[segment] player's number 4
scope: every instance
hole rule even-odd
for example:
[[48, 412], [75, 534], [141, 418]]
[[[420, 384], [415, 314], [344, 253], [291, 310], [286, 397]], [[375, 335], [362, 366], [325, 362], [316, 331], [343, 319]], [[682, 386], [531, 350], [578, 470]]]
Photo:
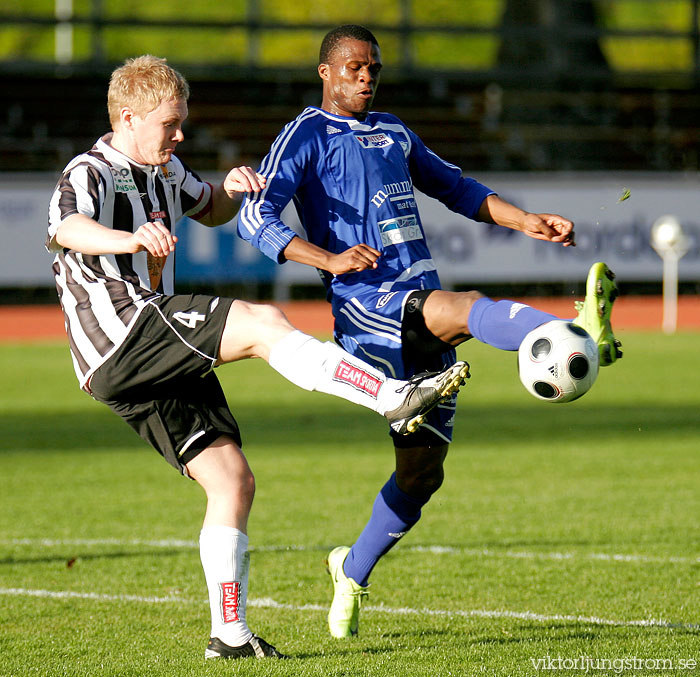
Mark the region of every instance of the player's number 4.
[[199, 321], [203, 321], [206, 319], [205, 315], [200, 314], [195, 311], [187, 312], [179, 311], [173, 314], [173, 318], [179, 322], [183, 325], [191, 329], [196, 327], [196, 323]]

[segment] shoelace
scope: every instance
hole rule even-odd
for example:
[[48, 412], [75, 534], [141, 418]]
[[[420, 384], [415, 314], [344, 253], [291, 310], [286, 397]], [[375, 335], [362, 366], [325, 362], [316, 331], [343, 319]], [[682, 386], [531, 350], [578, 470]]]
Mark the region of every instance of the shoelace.
[[430, 372], [423, 372], [414, 375], [409, 378], [404, 385], [397, 389], [396, 392], [403, 392], [406, 388], [410, 386], [417, 387], [420, 383], [441, 373], [441, 371], [434, 371]]
[[365, 589], [361, 589], [356, 591], [354, 590], [347, 594], [354, 597], [357, 597], [361, 605], [364, 599], [369, 596], [369, 590]]
[[[360, 597], [360, 602], [363, 597], [369, 596], [369, 590], [365, 587], [361, 587], [357, 590], [353, 589], [343, 591], [343, 595], [355, 596]], [[351, 580], [347, 579], [349, 581]], [[333, 579], [336, 580], [338, 579]]]

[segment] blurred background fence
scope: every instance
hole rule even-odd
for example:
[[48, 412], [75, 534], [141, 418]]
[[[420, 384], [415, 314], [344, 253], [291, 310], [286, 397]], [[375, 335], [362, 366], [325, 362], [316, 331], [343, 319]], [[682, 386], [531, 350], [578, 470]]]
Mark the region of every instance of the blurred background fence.
[[[45, 203], [59, 169], [108, 129], [105, 98], [109, 72], [125, 58], [147, 52], [166, 57], [191, 83], [190, 116], [179, 155], [203, 174], [215, 177], [235, 164], [257, 164], [280, 129], [306, 105], [320, 103], [320, 85], [316, 71], [318, 48], [325, 31], [343, 22], [363, 23], [378, 35], [385, 66], [375, 108], [397, 113], [440, 155], [478, 177], [527, 201], [531, 209], [558, 209], [583, 224], [586, 241], [600, 244], [590, 255], [607, 256], [603, 230], [634, 234], [618, 238], [621, 258], [644, 251], [629, 268], [629, 282], [655, 289], [660, 278], [660, 266], [646, 235], [657, 215], [672, 211], [682, 218], [692, 246], [681, 264], [682, 289], [697, 293], [700, 276], [700, 220], [696, 218], [700, 93], [700, 0], [313, 0], [290, 2], [275, 0], [149, 0], [0, 0], [0, 232], [20, 248], [6, 247], [0, 272], [0, 299], [16, 298], [19, 290], [45, 286], [49, 261], [40, 261], [44, 273], [26, 274], [36, 263], [45, 222]], [[272, 267], [247, 250], [225, 227], [210, 241], [194, 233], [181, 253], [180, 278], [189, 282], [247, 283], [249, 292], [288, 294], [291, 287], [315, 283], [312, 275]], [[578, 278], [580, 271], [568, 262], [545, 272], [534, 259], [528, 270], [501, 265], [495, 277], [483, 260], [483, 244], [494, 245], [492, 232], [477, 230], [464, 277], [493, 284], [546, 284]], [[433, 216], [439, 248], [454, 259], [469, 245], [452, 235], [442, 215]], [[629, 201], [616, 207], [613, 195], [636, 182]], [[469, 280], [449, 274], [453, 287]], [[236, 265], [226, 265], [233, 249]]]

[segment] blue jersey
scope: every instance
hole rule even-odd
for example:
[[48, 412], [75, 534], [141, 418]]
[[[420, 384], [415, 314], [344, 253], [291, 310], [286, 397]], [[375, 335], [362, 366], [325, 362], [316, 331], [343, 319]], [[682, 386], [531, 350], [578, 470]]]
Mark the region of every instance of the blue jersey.
[[[285, 260], [283, 251], [296, 234], [280, 220], [281, 211], [293, 200], [308, 241], [328, 251], [338, 254], [357, 244], [368, 244], [381, 252], [377, 268], [335, 276], [320, 270], [333, 308], [335, 340], [346, 350], [396, 378], [407, 378], [418, 371], [438, 369], [456, 360], [453, 349], [439, 356], [426, 356], [420, 364], [407, 361], [402, 349], [402, 328], [404, 307], [412, 290], [441, 288], [438, 275], [427, 245], [414, 194], [414, 187], [444, 203], [448, 208], [467, 217], [475, 217], [484, 199], [493, 192], [473, 179], [463, 178], [460, 169], [437, 156], [396, 117], [386, 113], [369, 113], [364, 121], [333, 115], [316, 107], [308, 107], [280, 133], [258, 170], [268, 179], [264, 191], [246, 198], [238, 217], [238, 234], [280, 264]], [[436, 407], [423, 425], [447, 443], [451, 440], [455, 400]]]
[[382, 252], [377, 268], [336, 276], [321, 272], [334, 308], [342, 301], [373, 290], [387, 293], [409, 289], [440, 289], [439, 279], [427, 245], [414, 194], [414, 187], [439, 200], [452, 210], [470, 218], [475, 217], [484, 199], [493, 192], [475, 180], [463, 177], [459, 168], [443, 160], [427, 148], [419, 138], [395, 116], [387, 113], [371, 112], [364, 121], [334, 115], [315, 107], [308, 107], [280, 133], [258, 170], [267, 177], [267, 185], [261, 193], [247, 196], [239, 214], [238, 234], [280, 264], [284, 259], [283, 250], [295, 235], [280, 219], [281, 210], [293, 199], [308, 241], [328, 251], [338, 254], [357, 244], [364, 243]]

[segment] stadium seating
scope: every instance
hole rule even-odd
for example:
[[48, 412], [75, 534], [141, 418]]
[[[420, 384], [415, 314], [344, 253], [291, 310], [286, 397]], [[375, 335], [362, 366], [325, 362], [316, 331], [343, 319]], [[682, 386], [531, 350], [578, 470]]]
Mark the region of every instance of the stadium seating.
[[[383, 82], [374, 107], [396, 113], [412, 127], [436, 153], [461, 166], [482, 171], [545, 170], [645, 170], [668, 171], [697, 170], [700, 129], [697, 123], [700, 95], [694, 90], [658, 90], [608, 87], [601, 90], [541, 89], [468, 82], [457, 78], [400, 80], [393, 76]], [[4, 75], [0, 82], [8, 102], [0, 116], [0, 171], [56, 171], [109, 127], [105, 103], [106, 77], [96, 74], [63, 78]], [[320, 85], [313, 79], [295, 82], [281, 80], [268, 82], [191, 80], [190, 118], [184, 131], [189, 138], [179, 154], [202, 170], [222, 170], [237, 163], [257, 164], [283, 125], [308, 104], [319, 104]]]

